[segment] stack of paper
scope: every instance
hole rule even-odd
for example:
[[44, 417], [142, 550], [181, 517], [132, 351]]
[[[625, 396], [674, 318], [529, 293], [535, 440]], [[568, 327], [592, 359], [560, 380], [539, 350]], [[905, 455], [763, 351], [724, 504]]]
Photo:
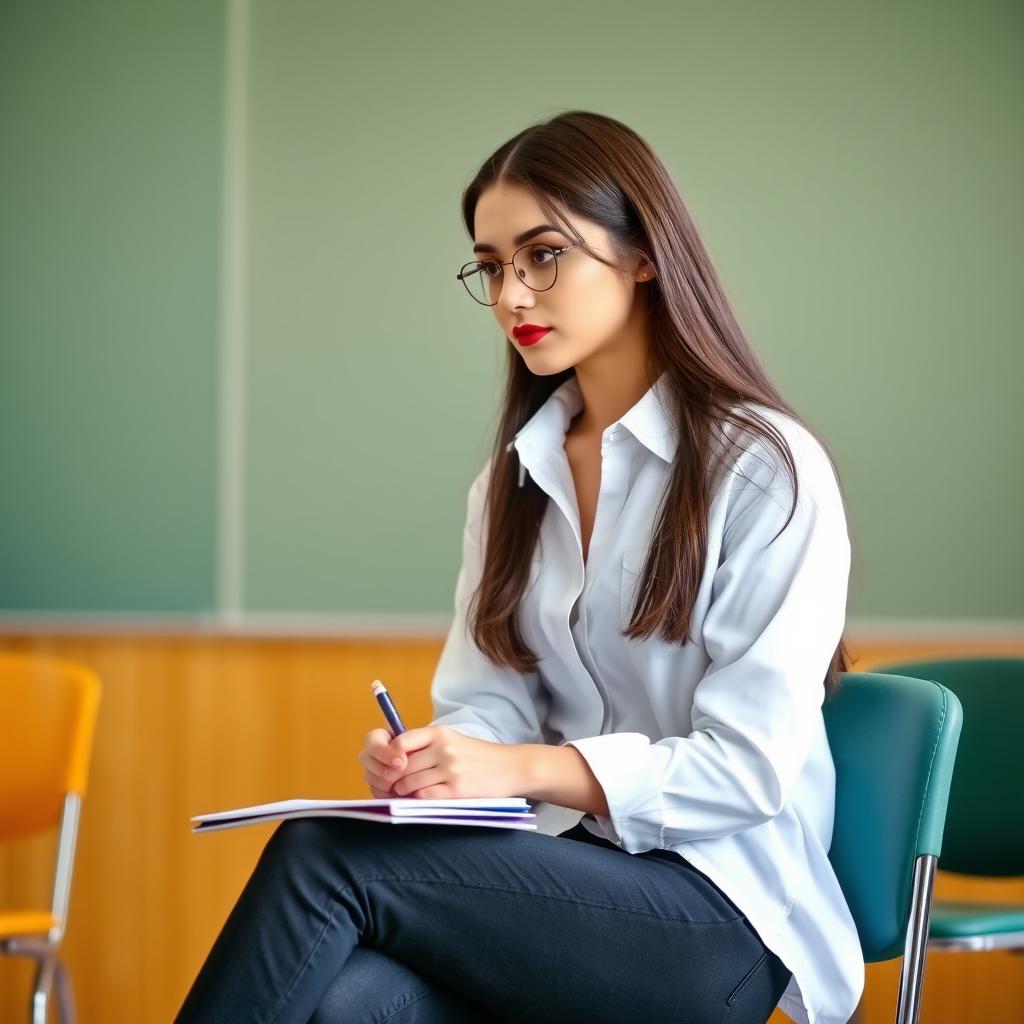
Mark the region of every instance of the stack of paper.
[[191, 821], [199, 823], [193, 827], [193, 832], [205, 832], [290, 818], [307, 817], [346, 817], [393, 824], [464, 825], [532, 830], [538, 827], [531, 819], [537, 818], [524, 797], [487, 798], [481, 797], [432, 800], [412, 798], [337, 800], [317, 800], [295, 799], [194, 816]]

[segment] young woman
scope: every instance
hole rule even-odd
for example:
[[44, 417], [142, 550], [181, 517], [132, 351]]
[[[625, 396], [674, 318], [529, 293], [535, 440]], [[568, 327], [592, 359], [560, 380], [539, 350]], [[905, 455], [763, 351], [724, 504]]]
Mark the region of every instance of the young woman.
[[842, 1024], [855, 1010], [865, 977], [857, 931], [827, 856], [833, 823], [835, 775], [820, 708], [849, 666], [842, 637], [851, 551], [839, 480], [825, 446], [779, 396], [737, 323], [695, 227], [664, 165], [636, 133], [612, 118], [575, 110], [523, 130], [486, 161], [462, 199], [474, 256], [458, 275], [470, 298], [497, 320], [508, 352], [507, 389], [493, 452], [469, 489], [454, 620], [433, 680], [434, 721], [396, 736], [372, 729], [359, 756], [373, 795], [431, 798], [518, 795], [536, 802], [538, 831], [409, 826], [396, 830], [347, 819], [298, 819], [276, 829], [185, 1001], [178, 1021], [292, 1024], [585, 1021], [762, 1024], [778, 1006], [799, 1024]]

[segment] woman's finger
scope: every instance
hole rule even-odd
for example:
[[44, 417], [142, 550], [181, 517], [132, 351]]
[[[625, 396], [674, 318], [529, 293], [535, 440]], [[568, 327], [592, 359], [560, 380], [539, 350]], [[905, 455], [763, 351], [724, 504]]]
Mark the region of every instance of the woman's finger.
[[386, 762], [382, 762], [364, 749], [357, 754], [357, 759], [364, 768], [371, 770], [383, 777], [386, 770], [396, 774], [401, 770], [391, 766]]
[[367, 783], [377, 788], [384, 790], [390, 790], [392, 786], [391, 781], [380, 776], [368, 768], [364, 768], [364, 778]]
[[392, 764], [396, 758], [404, 765], [404, 757], [395, 753], [391, 745], [393, 738], [388, 730], [381, 728], [377, 728], [367, 732], [364, 743], [365, 749], [377, 760], [383, 764]]
[[[385, 766], [399, 768], [404, 768], [407, 762], [404, 755], [396, 755], [392, 749], [386, 747], [382, 748], [378, 745], [371, 746], [367, 745], [364, 750], [368, 757], [372, 759], [374, 763], [381, 767]], [[393, 760], [397, 757], [400, 761], [401, 765], [395, 765]]]
[[397, 781], [393, 787], [397, 796], [406, 796], [420, 789], [434, 785], [442, 784], [448, 781], [445, 772], [435, 767], [430, 769], [410, 773]]

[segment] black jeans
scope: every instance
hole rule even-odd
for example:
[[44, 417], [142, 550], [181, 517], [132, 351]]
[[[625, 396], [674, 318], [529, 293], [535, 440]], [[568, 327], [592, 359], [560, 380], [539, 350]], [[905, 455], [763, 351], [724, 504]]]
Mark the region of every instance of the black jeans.
[[282, 822], [273, 833], [174, 1020], [179, 1024], [450, 1024], [497, 1021], [537, 1024], [578, 1019], [591, 1023], [764, 1024], [792, 976], [730, 900], [709, 879], [672, 851], [654, 850], [632, 855], [578, 826], [561, 835], [470, 826], [390, 825], [345, 818], [302, 818]]

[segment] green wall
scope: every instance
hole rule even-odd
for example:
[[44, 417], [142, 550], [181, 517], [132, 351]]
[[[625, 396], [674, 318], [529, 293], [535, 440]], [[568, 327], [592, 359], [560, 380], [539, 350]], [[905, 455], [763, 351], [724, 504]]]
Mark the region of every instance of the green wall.
[[[9, 3], [0, 8], [0, 143], [3, 147], [0, 252], [0, 606], [10, 612], [215, 612], [219, 570], [239, 584], [245, 616], [450, 614], [467, 486], [490, 448], [506, 343], [488, 311], [470, 302], [453, 275], [469, 254], [457, 200], [482, 157], [526, 124], [576, 106], [617, 116], [638, 130], [664, 158], [701, 230], [743, 324], [787, 398], [831, 445], [844, 481], [855, 551], [849, 613], [855, 619], [1020, 619], [1024, 614], [1024, 432], [1016, 400], [1024, 370], [1019, 285], [1024, 173], [1022, 8], [1012, 3], [641, 3], [609, 11], [577, 0], [490, 12], [473, 3], [109, 3], [80, 7]], [[226, 406], [219, 366], [222, 307], [243, 326], [244, 357], [225, 364], [242, 399]], [[218, 522], [218, 501], [231, 500], [217, 476], [237, 481], [240, 515]], [[244, 285], [238, 296], [221, 286], [222, 245]], [[244, 196], [241, 217], [222, 228], [225, 165], [228, 196]], [[219, 449], [223, 420], [238, 424], [241, 444]], [[226, 67], [232, 39], [245, 61]]]
[[220, 141], [224, 13], [218, 4], [113, 2], [52, 4], [7, 1], [0, 5], [0, 479], [0, 607], [14, 610], [195, 612], [214, 608]]

